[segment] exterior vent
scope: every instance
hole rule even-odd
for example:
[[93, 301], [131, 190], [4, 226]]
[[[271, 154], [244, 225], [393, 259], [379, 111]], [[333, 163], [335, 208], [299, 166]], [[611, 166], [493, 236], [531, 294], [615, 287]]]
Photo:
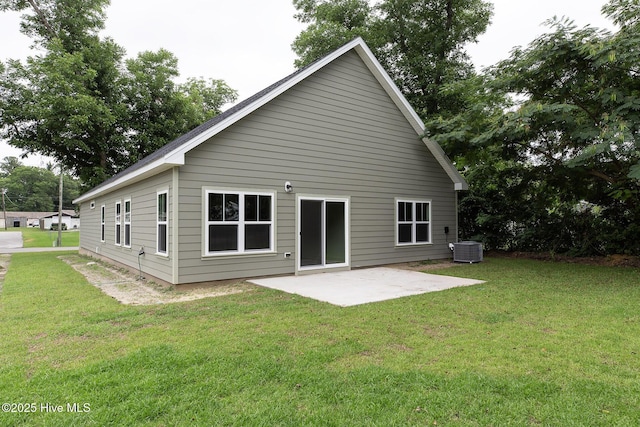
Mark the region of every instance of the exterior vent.
[[461, 262], [468, 263], [481, 262], [483, 259], [483, 251], [482, 244], [478, 242], [470, 241], [464, 241], [462, 242], [454, 243], [453, 246], [454, 258], [454, 262]]

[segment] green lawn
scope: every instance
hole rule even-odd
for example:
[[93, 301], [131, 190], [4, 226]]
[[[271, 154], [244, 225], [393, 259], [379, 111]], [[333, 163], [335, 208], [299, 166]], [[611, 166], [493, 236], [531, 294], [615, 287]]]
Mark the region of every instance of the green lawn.
[[[460, 426], [640, 426], [640, 270], [523, 260], [489, 258], [481, 264], [445, 269], [438, 273], [485, 279], [486, 284], [359, 306], [343, 308], [263, 288], [240, 294], [161, 306], [123, 306], [88, 284], [82, 276], [51, 254], [14, 254], [0, 295], [0, 395], [4, 403], [34, 403], [35, 413], [0, 413], [0, 425], [172, 425], [391, 426], [419, 425]], [[67, 403], [90, 412], [68, 413]], [[64, 413], [50, 411], [61, 404]]]
[[[52, 247], [57, 240], [58, 235], [58, 231], [42, 230], [38, 228], [27, 228], [23, 227], [18, 229], [11, 229], [8, 231], [18, 231], [22, 232], [23, 238], [23, 247], [27, 248], [36, 247]], [[79, 232], [76, 230], [62, 231], [62, 247], [75, 247], [79, 246]]]

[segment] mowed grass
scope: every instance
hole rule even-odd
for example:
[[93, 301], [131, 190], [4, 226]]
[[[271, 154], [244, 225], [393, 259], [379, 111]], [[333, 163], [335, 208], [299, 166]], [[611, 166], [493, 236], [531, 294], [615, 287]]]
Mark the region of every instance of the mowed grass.
[[[21, 231], [23, 236], [23, 247], [27, 248], [42, 247], [52, 247], [57, 241], [58, 235], [58, 231], [42, 230], [38, 228], [21, 228], [19, 229], [14, 229]], [[79, 232], [76, 230], [70, 230], [68, 231], [62, 231], [62, 247], [75, 247], [79, 246]]]
[[[36, 413], [0, 413], [0, 425], [144, 425], [371, 426], [437, 425], [442, 426], [625, 426], [640, 425], [640, 273], [635, 269], [588, 266], [536, 261], [488, 258], [484, 263], [439, 270], [440, 274], [486, 279], [485, 284], [354, 307], [343, 308], [272, 290], [259, 288], [240, 294], [161, 306], [124, 306], [104, 295], [51, 253], [39, 254], [14, 254], [0, 295], [0, 396], [3, 403], [36, 403]], [[68, 412], [67, 403], [75, 404], [89, 412]], [[64, 413], [51, 412], [48, 405], [63, 405]]]

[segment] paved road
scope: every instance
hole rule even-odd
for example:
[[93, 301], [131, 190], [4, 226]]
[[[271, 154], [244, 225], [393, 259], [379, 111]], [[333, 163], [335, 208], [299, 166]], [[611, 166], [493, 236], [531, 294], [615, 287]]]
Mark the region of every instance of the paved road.
[[72, 251], [78, 251], [79, 247], [51, 247], [29, 248], [23, 248], [22, 232], [0, 232], [0, 253], [6, 254], [9, 253], [36, 252]]
[[0, 250], [9, 249], [22, 248], [23, 244], [22, 233], [20, 232], [0, 232]]

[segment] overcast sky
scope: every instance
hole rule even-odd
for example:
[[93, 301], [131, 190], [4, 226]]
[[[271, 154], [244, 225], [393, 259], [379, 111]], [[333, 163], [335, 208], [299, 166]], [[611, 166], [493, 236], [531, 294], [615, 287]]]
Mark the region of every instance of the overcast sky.
[[[134, 56], [141, 51], [165, 48], [178, 57], [181, 78], [196, 77], [222, 79], [239, 92], [240, 101], [294, 71], [293, 63], [296, 58], [289, 46], [304, 27], [293, 18], [295, 11], [291, 0], [111, 0], [105, 33], [126, 49], [128, 56]], [[489, 28], [476, 45], [469, 46], [468, 51], [477, 68], [491, 65], [502, 59], [506, 59], [514, 46], [524, 46], [548, 29], [541, 23], [554, 16], [572, 18], [578, 26], [612, 27], [611, 23], [600, 15], [600, 10], [606, 0], [494, 0], [494, 17]], [[0, 12], [0, 60], [30, 56], [29, 40], [19, 32], [19, 14]], [[0, 158], [19, 155], [20, 151], [0, 142]], [[41, 159], [33, 158], [24, 163], [40, 166]]]

